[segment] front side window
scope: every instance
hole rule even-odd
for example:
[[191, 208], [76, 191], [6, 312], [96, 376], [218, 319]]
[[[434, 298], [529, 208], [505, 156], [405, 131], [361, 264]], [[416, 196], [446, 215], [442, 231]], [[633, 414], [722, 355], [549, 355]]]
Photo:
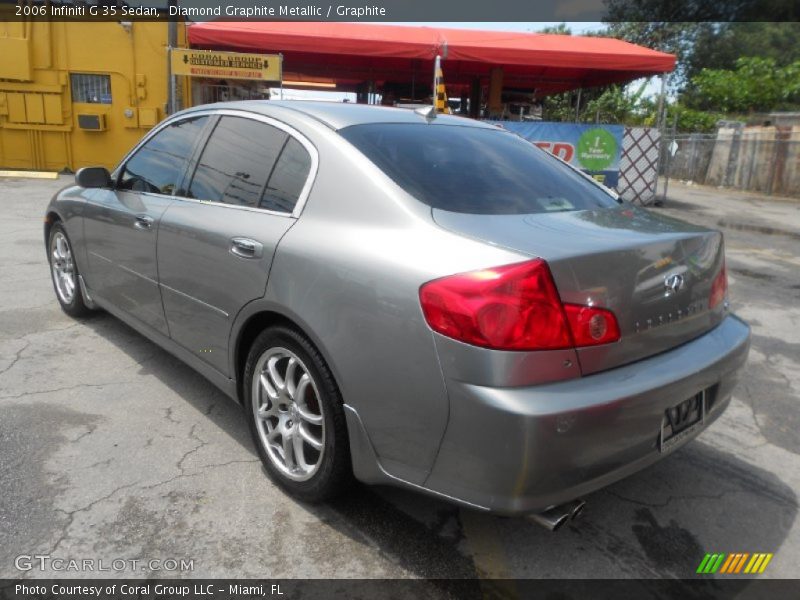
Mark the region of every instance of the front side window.
[[371, 160], [408, 193], [431, 207], [447, 211], [476, 214], [524, 214], [580, 210], [619, 205], [615, 198], [547, 153], [515, 135], [496, 129], [419, 123], [415, 124], [368, 124], [351, 126], [340, 130], [340, 134]]
[[112, 104], [112, 99], [110, 79], [110, 75], [74, 73], [70, 75], [70, 80], [72, 95], [72, 101], [76, 103]]
[[182, 120], [167, 126], [152, 137], [125, 163], [118, 181], [118, 189], [140, 192], [175, 195], [177, 185], [184, 169], [188, 158], [203, 128], [208, 120], [207, 116]]
[[188, 197], [242, 206], [257, 207], [272, 171], [288, 137], [284, 131], [264, 123], [241, 117], [222, 116], [212, 133], [200, 158], [188, 191]]

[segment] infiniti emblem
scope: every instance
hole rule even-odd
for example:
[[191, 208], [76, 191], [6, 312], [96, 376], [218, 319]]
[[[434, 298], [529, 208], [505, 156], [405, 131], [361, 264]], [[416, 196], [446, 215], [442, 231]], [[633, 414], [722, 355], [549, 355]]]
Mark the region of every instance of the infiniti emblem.
[[678, 274], [673, 274], [665, 277], [664, 284], [667, 295], [671, 295], [678, 292], [682, 288], [684, 283], [684, 279], [682, 275]]

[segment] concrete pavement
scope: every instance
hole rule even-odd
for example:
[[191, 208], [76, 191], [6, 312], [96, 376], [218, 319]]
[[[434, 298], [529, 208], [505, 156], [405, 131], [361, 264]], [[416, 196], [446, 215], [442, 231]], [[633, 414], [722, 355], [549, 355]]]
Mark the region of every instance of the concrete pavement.
[[[42, 211], [53, 192], [70, 181], [63, 176], [59, 181], [0, 179], [0, 570], [0, 577], [43, 577], [49, 572], [16, 570], [16, 556], [42, 553], [61, 558], [192, 559], [192, 571], [154, 571], [148, 567], [107, 572], [103, 576], [288, 577], [691, 577], [705, 552], [775, 552], [764, 577], [795, 577], [800, 559], [800, 526], [797, 522], [800, 458], [800, 204], [674, 184], [663, 212], [725, 231], [733, 308], [754, 327], [752, 356], [729, 410], [699, 439], [653, 467], [591, 496], [583, 518], [552, 534], [523, 519], [506, 519], [464, 511], [428, 498], [397, 490], [360, 488], [331, 506], [308, 506], [287, 497], [267, 479], [255, 454], [241, 410], [192, 370], [106, 313], [78, 322], [60, 312], [50, 282], [42, 238]], [[96, 572], [62, 574], [91, 578]]]

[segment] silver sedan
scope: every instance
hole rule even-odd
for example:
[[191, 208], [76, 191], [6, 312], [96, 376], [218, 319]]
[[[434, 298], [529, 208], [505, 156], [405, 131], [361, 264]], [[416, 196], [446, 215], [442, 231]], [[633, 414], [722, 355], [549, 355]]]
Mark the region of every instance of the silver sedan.
[[329, 103], [260, 101], [197, 107], [173, 115], [148, 134], [113, 171], [87, 167], [48, 204], [44, 234], [57, 298], [65, 312], [79, 318], [103, 308], [193, 367], [244, 407], [258, 452], [274, 480], [301, 500], [320, 501], [342, 492], [352, 480], [408, 487], [480, 510], [530, 515], [554, 529], [579, 511], [583, 495], [633, 473], [688, 442], [723, 413], [749, 349], [749, 328], [729, 311], [722, 235], [626, 204], [598, 184], [520, 138], [489, 124], [419, 111]]

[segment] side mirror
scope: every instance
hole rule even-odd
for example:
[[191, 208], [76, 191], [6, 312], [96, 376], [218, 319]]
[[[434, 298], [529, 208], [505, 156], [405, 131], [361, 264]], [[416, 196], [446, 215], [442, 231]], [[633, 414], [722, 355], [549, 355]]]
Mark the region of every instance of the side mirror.
[[79, 169], [76, 173], [75, 178], [77, 185], [86, 188], [100, 188], [111, 187], [112, 183], [109, 171], [103, 167], [87, 167]]

